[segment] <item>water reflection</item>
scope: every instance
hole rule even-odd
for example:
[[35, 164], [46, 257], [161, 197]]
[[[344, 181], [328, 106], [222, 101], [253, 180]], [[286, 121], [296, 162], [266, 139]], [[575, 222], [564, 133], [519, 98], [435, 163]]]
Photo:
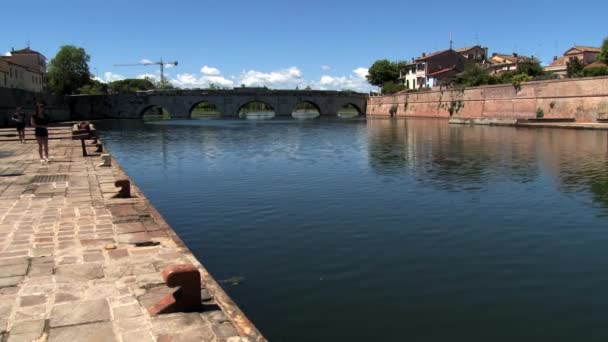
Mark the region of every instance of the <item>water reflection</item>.
[[574, 193], [592, 191], [595, 200], [608, 208], [608, 140], [606, 132], [589, 131], [513, 128], [441, 124], [435, 119], [421, 119], [399, 120], [373, 119], [367, 121], [369, 146], [368, 150], [370, 166], [379, 175], [400, 176], [414, 173], [418, 181], [442, 189], [470, 189], [471, 185], [485, 185], [504, 180], [525, 184], [541, 177], [541, 172], [550, 177], [562, 191]]

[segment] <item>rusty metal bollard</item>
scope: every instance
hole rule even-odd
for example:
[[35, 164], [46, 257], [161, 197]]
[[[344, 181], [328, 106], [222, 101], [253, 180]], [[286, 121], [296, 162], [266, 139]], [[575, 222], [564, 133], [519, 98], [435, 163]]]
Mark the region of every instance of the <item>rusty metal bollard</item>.
[[179, 287], [178, 290], [162, 299], [157, 303], [147, 308], [151, 316], [162, 314], [180, 312], [191, 312], [201, 309], [201, 283], [199, 270], [194, 265], [171, 265], [164, 269], [162, 274], [166, 285], [171, 288]]
[[97, 148], [95, 152], [103, 152], [103, 145], [101, 143], [97, 143], [96, 146]]
[[123, 179], [124, 180], [119, 180], [115, 181], [115, 187], [121, 187], [121, 188], [118, 193], [113, 197], [116, 198], [131, 198], [131, 194], [130, 189], [131, 189], [130, 182], [129, 180]]

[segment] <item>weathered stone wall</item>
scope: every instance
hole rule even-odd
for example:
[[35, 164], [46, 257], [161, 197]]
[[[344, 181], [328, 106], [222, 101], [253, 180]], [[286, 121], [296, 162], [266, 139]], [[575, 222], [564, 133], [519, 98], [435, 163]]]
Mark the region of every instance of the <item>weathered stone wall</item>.
[[525, 118], [535, 118], [537, 109], [543, 109], [545, 118], [574, 118], [580, 122], [593, 122], [600, 118], [608, 118], [608, 77], [589, 78], [543, 81], [523, 83], [519, 89], [511, 85], [500, 85], [471, 88], [464, 90], [451, 90], [420, 92], [368, 98], [367, 115], [374, 116], [390, 116], [391, 108], [396, 109], [396, 117], [434, 117], [449, 118], [452, 110], [452, 117], [465, 118], [495, 118], [502, 119]]
[[348, 104], [353, 104], [360, 110], [361, 114], [365, 114], [367, 94], [357, 93], [332, 91], [280, 90], [270, 90], [262, 88], [236, 88], [232, 90], [170, 90], [146, 92], [140, 92], [132, 94], [119, 94], [103, 96], [70, 96], [72, 114], [75, 119], [115, 118], [139, 119], [147, 108], [158, 106], [165, 108], [173, 118], [189, 118], [192, 108], [197, 104], [204, 101], [214, 104], [223, 117], [229, 117], [238, 116], [239, 109], [248, 102], [257, 101], [265, 102], [273, 108], [277, 116], [290, 116], [297, 105], [302, 102], [309, 102], [316, 106], [322, 116], [335, 116], [341, 107]]
[[7, 88], [0, 88], [0, 127], [14, 126], [11, 118], [17, 106], [21, 106], [26, 113], [30, 115], [34, 112], [34, 108], [37, 101], [44, 101], [46, 104], [46, 111], [49, 115], [52, 121], [63, 121], [70, 120], [70, 113], [68, 103], [65, 97], [27, 91], [19, 89]]

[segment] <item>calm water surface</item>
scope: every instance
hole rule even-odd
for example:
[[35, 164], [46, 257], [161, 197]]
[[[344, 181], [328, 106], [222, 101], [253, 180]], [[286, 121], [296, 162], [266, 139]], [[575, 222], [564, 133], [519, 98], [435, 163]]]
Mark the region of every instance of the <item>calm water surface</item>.
[[103, 122], [104, 140], [118, 161], [217, 279], [242, 276], [246, 281], [238, 286], [226, 285], [227, 291], [270, 341], [608, 341], [608, 144], [606, 132], [449, 125], [443, 120], [322, 119], [306, 120], [195, 120], [152, 122]]

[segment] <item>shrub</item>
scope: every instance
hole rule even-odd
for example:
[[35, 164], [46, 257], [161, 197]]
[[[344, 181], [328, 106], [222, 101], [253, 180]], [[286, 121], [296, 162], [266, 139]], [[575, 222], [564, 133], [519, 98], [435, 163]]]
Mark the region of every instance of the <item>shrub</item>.
[[536, 113], [536, 118], [543, 118], [544, 116], [544, 110], [541, 108], [537, 108]]
[[591, 68], [587, 68], [583, 70], [583, 75], [586, 77], [590, 77], [603, 76], [608, 75], [608, 67], [593, 67]]

